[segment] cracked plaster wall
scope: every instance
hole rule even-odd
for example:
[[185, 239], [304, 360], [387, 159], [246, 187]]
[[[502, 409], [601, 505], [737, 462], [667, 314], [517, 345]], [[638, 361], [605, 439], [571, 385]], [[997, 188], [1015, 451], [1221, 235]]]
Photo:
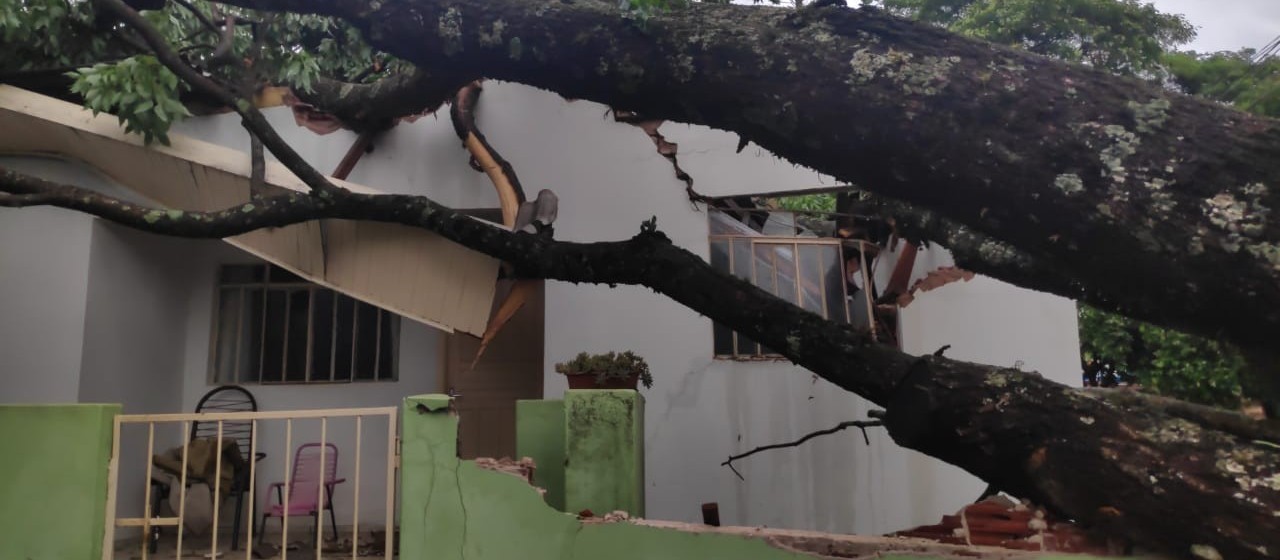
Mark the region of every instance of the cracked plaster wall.
[[[868, 403], [784, 362], [743, 363], [713, 360], [710, 321], [645, 288], [593, 286], [546, 282], [544, 396], [558, 399], [567, 386], [552, 366], [582, 351], [634, 350], [649, 361], [657, 381], [646, 393], [646, 497], [648, 517], [696, 522], [703, 502], [718, 501], [724, 523], [877, 534], [933, 522], [975, 498], [984, 486], [973, 477], [933, 459], [896, 447], [881, 431], [872, 431], [870, 448], [856, 431], [818, 439], [799, 449], [764, 454], [739, 463], [745, 482], [718, 464], [729, 455], [865, 416]], [[478, 127], [513, 166], [529, 193], [549, 187], [560, 197], [556, 238], [580, 241], [623, 239], [637, 233], [641, 221], [656, 215], [658, 227], [676, 243], [705, 258], [708, 250], [706, 213], [690, 205], [684, 186], [641, 128], [615, 122], [605, 106], [583, 101], [567, 102], [550, 92], [489, 80], [477, 110]], [[952, 355], [1003, 365], [1023, 364], [1061, 382], [1079, 383], [1075, 312], [1072, 302], [981, 278], [923, 294], [904, 313], [902, 338], [908, 351], [921, 354], [951, 343]], [[484, 175], [471, 169], [446, 115], [425, 117], [389, 131], [356, 167], [349, 179], [388, 192], [421, 193], [454, 207], [495, 207], [497, 197]], [[832, 186], [832, 179], [780, 160], [752, 145], [735, 154], [738, 137], [703, 127], [666, 122], [659, 131], [679, 148], [680, 165], [695, 178], [694, 188], [705, 195], [743, 194]], [[346, 130], [320, 137], [294, 125], [287, 108], [266, 111], [285, 138], [322, 171], [332, 170], [355, 138]], [[178, 131], [243, 150], [249, 145], [237, 120], [227, 115], [184, 122]], [[925, 256], [943, 262], [945, 251], [924, 251]]]

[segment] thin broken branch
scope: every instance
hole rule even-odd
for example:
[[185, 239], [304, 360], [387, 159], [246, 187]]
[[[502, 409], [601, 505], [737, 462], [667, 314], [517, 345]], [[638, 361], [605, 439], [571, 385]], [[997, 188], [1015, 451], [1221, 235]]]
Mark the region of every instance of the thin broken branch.
[[757, 447], [744, 453], [729, 456], [721, 465], [729, 467], [739, 479], [745, 480], [739, 471], [733, 466], [733, 462], [767, 450], [796, 447], [813, 438], [836, 433], [851, 427], [857, 428], [861, 431], [865, 445], [871, 445], [867, 432], [867, 428], [874, 427], [883, 427], [883, 421], [875, 419], [862, 421], [844, 421], [830, 428], [811, 432], [794, 441]]

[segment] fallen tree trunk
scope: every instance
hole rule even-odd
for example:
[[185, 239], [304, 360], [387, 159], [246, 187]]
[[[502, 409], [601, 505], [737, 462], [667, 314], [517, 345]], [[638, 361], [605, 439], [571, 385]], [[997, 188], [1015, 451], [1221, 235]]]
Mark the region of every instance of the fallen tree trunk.
[[1220, 412], [1206, 415], [1198, 409], [1103, 397], [1043, 379], [1036, 374], [936, 357], [915, 358], [874, 342], [867, 332], [831, 322], [777, 298], [744, 281], [714, 270], [701, 258], [671, 243], [650, 221], [631, 240], [590, 243], [561, 242], [542, 235], [512, 232], [466, 217], [420, 196], [343, 194], [323, 196], [298, 193], [261, 200], [250, 209], [236, 208], [217, 213], [167, 213], [114, 200], [73, 186], [50, 183], [0, 168], [0, 206], [54, 205], [86, 212], [135, 228], [172, 236], [215, 238], [322, 218], [373, 220], [419, 227], [510, 263], [520, 276], [577, 282], [644, 285], [775, 350], [818, 375], [887, 409], [883, 423], [897, 443], [957, 465], [1012, 494], [1030, 499], [1113, 535], [1181, 556], [1241, 559], [1280, 558], [1280, 429]]
[[[735, 8], [701, 8], [639, 27], [627, 20], [617, 29], [604, 3], [529, 4], [512, 1], [442, 7], [425, 0], [393, 2], [256, 0], [276, 8], [318, 9], [362, 21], [372, 41], [414, 48], [434, 80], [509, 70], [514, 80], [526, 52], [548, 76], [527, 76], [623, 102], [654, 104], [658, 115], [715, 111], [694, 122], [729, 123], [782, 154], [868, 178], [882, 178], [913, 203], [956, 203], [958, 220], [973, 219], [990, 235], [1024, 235], [1047, 222], [1069, 223], [1075, 216], [1089, 218], [1061, 248], [1033, 237], [1016, 245], [1030, 260], [1081, 275], [1099, 289], [1124, 295], [1127, 277], [1118, 291], [1088, 275], [1101, 273], [1068, 258], [1074, 251], [1102, 249], [1105, 235], [1121, 235], [1119, 244], [1136, 268], [1185, 234], [1202, 243], [1195, 255], [1159, 268], [1193, 280], [1192, 290], [1162, 282], [1148, 303], [1230, 281], [1208, 278], [1197, 266], [1235, 263], [1248, 285], [1276, 286], [1248, 256], [1264, 255], [1275, 235], [1267, 206], [1275, 196], [1261, 182], [1206, 190], [1206, 176], [1190, 175], [1177, 190], [1150, 170], [1169, 153], [1200, 156], [1186, 167], [1228, 182], [1266, 177], [1272, 168], [1236, 169], [1221, 158], [1271, 153], [1274, 122], [1252, 120], [1183, 99], [1118, 105], [1130, 91], [1111, 78], [1077, 69], [1056, 68], [1103, 101], [1098, 110], [1073, 100], [1080, 94], [1047, 64], [871, 14], [833, 10], [734, 12]], [[649, 222], [632, 240], [582, 244], [504, 230], [467, 218], [421, 197], [355, 194], [337, 189], [283, 145], [252, 106], [235, 104], [246, 125], [312, 189], [218, 213], [162, 212], [0, 169], [0, 205], [54, 205], [85, 211], [147, 231], [193, 237], [224, 237], [255, 229], [324, 218], [384, 221], [420, 227], [508, 262], [523, 276], [580, 282], [645, 285], [785, 355], [815, 373], [886, 408], [885, 425], [896, 441], [967, 469], [995, 485], [1109, 532], [1179, 555], [1207, 558], [1263, 558], [1280, 556], [1280, 450], [1250, 425], [1159, 406], [1118, 404], [1023, 372], [933, 357], [915, 358], [876, 344], [867, 333], [829, 322], [712, 268], [695, 255], [675, 246]], [[1156, 193], [1178, 193], [1167, 225], [1140, 221], [1134, 230], [1118, 227], [1117, 213], [1138, 211], [1111, 198], [1130, 178]], [[776, 72], [830, 69], [853, 46], [843, 78], [819, 82], [789, 98], [781, 97]], [[632, 56], [684, 52], [686, 57], [645, 59], [655, 67], [690, 71], [671, 75], [689, 88], [687, 98], [649, 95], [670, 91]], [[1154, 133], [1173, 125], [1199, 131], [1227, 147], [1179, 151], [1181, 139], [1160, 142]], [[942, 124], [985, 126], [992, 144], [970, 143], [945, 152], [938, 142], [960, 136]], [[152, 33], [142, 33], [162, 61], [194, 86], [208, 88], [207, 79], [182, 66]], [[973, 89], [974, 99], [921, 101], [973, 80], [994, 87], [990, 100]], [[1004, 199], [1035, 202], [1032, 212], [1062, 207], [1066, 218], [995, 207], [967, 216], [966, 211]], [[852, 146], [886, 158], [866, 167], [829, 159]], [[563, 34], [576, 32], [562, 67], [545, 60]], [[839, 104], [861, 95], [853, 123], [813, 100]], [[1003, 105], [1065, 120], [1010, 121]], [[1057, 169], [1052, 150], [1062, 149], [1067, 171], [1049, 176], [1051, 188], [1029, 181]], [[605, 81], [575, 76], [572, 65], [590, 58]], [[1026, 97], [1058, 107], [1046, 113], [1007, 96], [1027, 85]], [[1022, 192], [983, 174], [1002, 170], [1027, 183]], [[760, 44], [790, 51], [781, 69]], [[519, 28], [533, 33], [527, 42], [503, 39]], [[1028, 136], [1063, 124], [1062, 137]], [[1202, 322], [1213, 318], [1171, 310], [1172, 316]], [[1180, 160], [1162, 167], [1171, 176], [1186, 172]], [[717, 73], [696, 71], [703, 64], [731, 64]], [[685, 44], [665, 44], [672, 37], [696, 43], [696, 59]], [[430, 62], [420, 49], [437, 48], [445, 56]], [[126, 13], [135, 29], [147, 30], [137, 13]], [[950, 177], [959, 195], [936, 188]], [[722, 107], [705, 106], [718, 87]], [[1181, 231], [1204, 222], [1220, 230]], [[912, 146], [934, 149], [932, 155], [907, 153]], [[1056, 91], [1066, 94], [1065, 102], [1040, 97]], [[1097, 259], [1113, 265], [1124, 259], [1110, 254]], [[1082, 212], [1097, 200], [1107, 211]], [[1080, 174], [1098, 167], [1103, 180]], [[918, 129], [894, 119], [920, 119]], [[943, 56], [939, 48], [951, 46], [960, 54]], [[1273, 301], [1267, 291], [1253, 305]], [[502, 14], [526, 18], [508, 24]], [[1218, 301], [1242, 298], [1234, 291]]]
[[[1280, 327], [1280, 213], [1270, 210], [1280, 205], [1280, 123], [1162, 90], [1155, 85], [981, 43], [870, 10], [817, 5], [797, 10], [693, 4], [641, 19], [619, 11], [612, 2], [528, 2], [517, 0], [457, 3], [440, 0], [230, 0], [234, 4], [260, 9], [308, 12], [342, 17], [362, 29], [371, 44], [415, 63], [432, 79], [458, 87], [481, 76], [515, 81], [663, 119], [702, 124], [733, 131], [791, 161], [940, 214], [1005, 243], [1045, 265], [1017, 272], [1019, 285], [1071, 297], [1142, 320], [1230, 340], [1244, 347], [1265, 346]], [[982, 255], [1005, 270], [1018, 267], [1023, 260], [992, 243]], [[1065, 271], [1072, 281], [1043, 274], [1044, 269]]]

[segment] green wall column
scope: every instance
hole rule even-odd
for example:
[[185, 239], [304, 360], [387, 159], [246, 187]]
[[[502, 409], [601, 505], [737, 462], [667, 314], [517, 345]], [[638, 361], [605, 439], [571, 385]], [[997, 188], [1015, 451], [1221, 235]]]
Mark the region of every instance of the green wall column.
[[102, 556], [113, 418], [122, 410], [117, 404], [70, 404], [66, 405], [0, 405], [0, 558], [28, 560], [100, 560]]
[[535, 461], [534, 484], [546, 491], [545, 497], [548, 504], [561, 511], [565, 511], [565, 421], [564, 402], [560, 400], [518, 400], [516, 404], [516, 457], [529, 457]]
[[644, 517], [644, 401], [639, 392], [632, 390], [568, 390], [565, 397], [565, 511], [576, 513], [587, 508], [599, 517], [616, 510], [625, 511], [633, 516]]

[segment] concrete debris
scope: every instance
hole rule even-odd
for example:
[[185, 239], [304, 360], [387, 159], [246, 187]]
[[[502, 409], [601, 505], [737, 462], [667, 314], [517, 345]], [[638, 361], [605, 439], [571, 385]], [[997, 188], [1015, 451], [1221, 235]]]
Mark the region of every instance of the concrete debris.
[[627, 521], [630, 517], [628, 513], [620, 510], [617, 510], [605, 515], [603, 519], [606, 522], [614, 522]]

